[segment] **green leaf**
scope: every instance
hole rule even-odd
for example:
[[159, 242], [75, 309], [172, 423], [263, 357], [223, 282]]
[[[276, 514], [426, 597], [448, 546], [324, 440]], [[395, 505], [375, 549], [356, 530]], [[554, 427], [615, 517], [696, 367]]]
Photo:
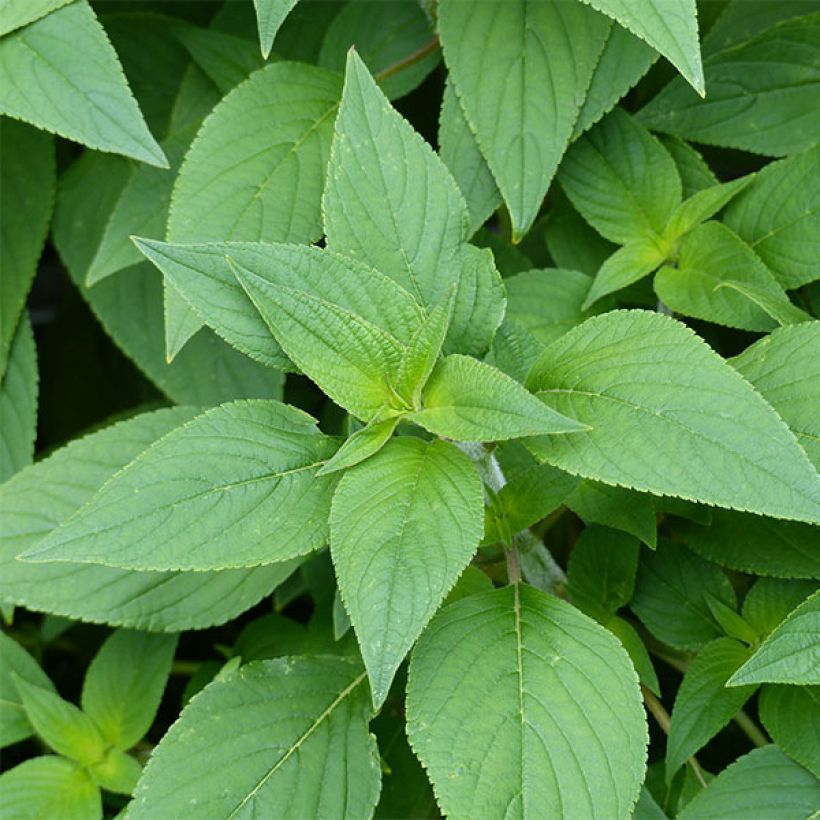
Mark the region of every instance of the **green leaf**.
[[689, 521], [674, 522], [673, 532], [691, 549], [702, 557], [738, 571], [782, 578], [820, 578], [820, 528], [802, 523], [775, 520], [761, 516], [713, 509], [710, 525], [705, 526]]
[[37, 687], [48, 690], [54, 690], [52, 682], [31, 655], [16, 641], [0, 631], [0, 749], [25, 739], [33, 733], [33, 729], [27, 717], [14, 681], [15, 676]]
[[602, 297], [622, 289], [638, 281], [653, 271], [664, 262], [666, 255], [665, 250], [657, 240], [636, 238], [629, 241], [609, 257], [600, 268], [583, 303], [583, 308], [587, 309]]
[[563, 601], [524, 584], [469, 597], [447, 607], [431, 623], [412, 654], [408, 683], [408, 738], [431, 778], [442, 813], [449, 816], [493, 818], [558, 814], [568, 817], [627, 817], [643, 780], [647, 732], [636, 675], [624, 649], [613, 635]]
[[[592, 430], [571, 436], [544, 437], [530, 441], [535, 453], [542, 459], [574, 474], [611, 484], [790, 519], [812, 522], [820, 520], [820, 484], [814, 469], [784, 423], [744, 379], [687, 328], [667, 316], [643, 311], [615, 311], [590, 319], [549, 345], [530, 375], [529, 384], [553, 408], [590, 425]], [[617, 461], [603, 458], [605, 452], [618, 454]]]
[[445, 350], [483, 355], [504, 313], [503, 287], [489, 253], [465, 244], [470, 232], [465, 201], [445, 166], [419, 134], [392, 108], [354, 51], [348, 58], [343, 99], [336, 125], [323, 205], [328, 247], [361, 260], [392, 278], [426, 308], [446, 301], [453, 283], [457, 285], [456, 301]]
[[103, 815], [101, 796], [99, 790], [86, 772], [78, 765], [63, 758], [49, 755], [31, 758], [0, 775], [0, 814], [5, 817], [59, 817], [64, 820], [102, 820]]
[[785, 292], [751, 249], [729, 229], [720, 223], [712, 221], [699, 226], [685, 236], [681, 243], [676, 267], [664, 266], [655, 277], [655, 290], [661, 300], [671, 309], [689, 316], [751, 331], [765, 331], [773, 329], [775, 323], [769, 315], [754, 302], [732, 288], [719, 286], [735, 281], [758, 288], [773, 299], [788, 302]]
[[697, 7], [694, 0], [667, 0], [660, 5], [648, 0], [583, 0], [609, 16], [644, 40], [673, 64], [688, 82], [702, 97], [705, 93], [703, 70], [698, 39]]
[[250, 569], [209, 572], [138, 572], [88, 564], [65, 563], [32, 563], [15, 560], [18, 554], [34, 546], [92, 497], [102, 484], [157, 439], [197, 414], [192, 408], [177, 408], [139, 415], [69, 444], [44, 460], [22, 471], [0, 489], [0, 598], [36, 611], [50, 612], [76, 619], [155, 631], [177, 631], [203, 628], [225, 622], [259, 602], [292, 573], [296, 562], [286, 562]]
[[820, 683], [820, 590], [811, 596], [787, 616], [769, 635], [754, 654], [729, 680], [727, 686], [741, 686], [746, 684], [763, 682], [814, 685]]
[[375, 742], [367, 727], [371, 712], [364, 671], [346, 659], [316, 657], [258, 661], [218, 677], [191, 701], [154, 751], [129, 808], [129, 818], [185, 817], [190, 818], [257, 816], [291, 818], [318, 816], [370, 817], [378, 798], [380, 786], [379, 760]]
[[84, 712], [92, 718], [108, 743], [121, 750], [129, 749], [145, 736], [153, 722], [166, 684], [177, 643], [177, 637], [118, 629], [108, 637], [88, 667], [82, 689], [81, 705]]
[[77, 0], [2, 38], [0, 47], [0, 112], [99, 150], [122, 154], [159, 167], [167, 167], [167, 160], [151, 134], [129, 89], [117, 57], [89, 4], [84, 0]]
[[734, 638], [751, 646], [757, 645], [759, 637], [755, 628], [749, 623], [732, 607], [715, 598], [711, 594], [706, 594], [705, 599], [716, 622], [727, 636]]
[[413, 421], [436, 435], [463, 441], [492, 441], [551, 433], [572, 433], [586, 429], [583, 425], [552, 411], [517, 382], [492, 366], [469, 357], [453, 354], [442, 359], [436, 366], [423, 391], [423, 408], [406, 416]]
[[388, 98], [392, 99], [404, 96], [420, 85], [436, 67], [440, 59], [439, 48], [427, 17], [416, 0], [394, 0], [389, 5], [377, 0], [357, 0], [341, 9], [332, 21], [324, 37], [318, 60], [319, 65], [343, 74], [348, 52], [352, 46], [371, 73], [376, 77], [382, 90]]
[[397, 437], [372, 458], [348, 472], [340, 482], [332, 503], [330, 526], [330, 545], [340, 591], [358, 640], [371, 683], [374, 706], [379, 709], [385, 699], [398, 666], [475, 553], [482, 535], [483, 505], [481, 482], [470, 460], [452, 444], [440, 441], [428, 444], [413, 437]]
[[95, 763], [88, 767], [88, 771], [99, 787], [118, 794], [131, 795], [142, 773], [142, 768], [135, 758], [116, 748], [110, 748], [102, 761]]
[[26, 25], [48, 14], [58, 8], [73, 0], [3, 0], [3, 17], [0, 23], [0, 37]]
[[759, 702], [759, 711], [761, 722], [776, 744], [780, 748], [793, 759], [811, 771], [816, 777], [820, 778], [820, 745], [817, 741], [820, 730], [820, 687], [814, 686], [803, 687], [771, 684], [762, 686]]
[[253, 0], [257, 18], [259, 38], [262, 55], [266, 60], [270, 52], [277, 33], [285, 19], [296, 4], [297, 0]]
[[51, 689], [43, 689], [12, 673], [12, 677], [27, 717], [36, 733], [55, 751], [84, 765], [89, 765], [101, 760], [106, 753], [106, 743], [93, 721], [76, 706], [63, 699]]
[[447, 76], [440, 115], [438, 137], [440, 157], [452, 175], [463, 195], [468, 208], [470, 225], [469, 234], [473, 234], [493, 213], [501, 203], [501, 195], [487, 163], [480, 151], [475, 135], [471, 130], [455, 91], [452, 80]]
[[724, 216], [725, 223], [748, 243], [786, 289], [798, 288], [820, 277], [820, 176], [820, 145], [804, 153], [767, 165], [756, 177], [753, 184], [731, 204]]
[[657, 531], [656, 512], [652, 497], [645, 494], [588, 480], [582, 482], [568, 497], [566, 501], [567, 506], [587, 523], [600, 524], [633, 535], [648, 546], [654, 549], [657, 541]]
[[36, 348], [28, 314], [24, 312], [19, 319], [17, 330], [13, 338], [5, 371], [0, 379], [0, 418], [2, 422], [0, 429], [0, 484], [31, 462], [33, 457], [37, 423], [38, 375]]
[[681, 178], [683, 189], [683, 197], [687, 200], [697, 193], [708, 188], [719, 185], [719, 181], [707, 164], [700, 153], [687, 143], [679, 138], [671, 135], [659, 134], [658, 139], [673, 158]]
[[641, 683], [656, 695], [660, 696], [660, 685], [646, 646], [635, 628], [631, 623], [618, 616], [612, 616], [607, 619], [603, 625], [618, 638], [628, 653]]
[[397, 415], [380, 420], [381, 414], [377, 414], [366, 426], [357, 431], [347, 439], [340, 449], [318, 470], [317, 476], [327, 475], [341, 470], [345, 470], [369, 458], [380, 450], [390, 439], [401, 418]]
[[777, 323], [782, 326], [805, 322], [813, 320], [812, 316], [796, 306], [781, 292], [774, 292], [770, 287], [746, 281], [729, 280], [718, 284], [715, 289], [719, 290], [724, 288], [734, 290], [755, 304]]
[[814, 113], [820, 105], [820, 89], [813, 79], [820, 64], [820, 14], [812, 14], [790, 20], [771, 28], [745, 43], [712, 54], [703, 62], [708, 95], [702, 100], [679, 79], [675, 79], [640, 112], [639, 119], [651, 129], [673, 134], [696, 142], [740, 149], [770, 156], [781, 156], [809, 149], [818, 140]]
[[755, 628], [759, 636], [765, 637], [795, 608], [817, 589], [817, 584], [811, 580], [759, 578], [751, 587], [744, 600], [742, 614], [745, 620]]
[[672, 712], [666, 757], [666, 777], [668, 783], [681, 766], [723, 728], [755, 692], [756, 686], [725, 688], [726, 681], [749, 657], [750, 651], [738, 642], [729, 638], [718, 638], [704, 646], [687, 669], [677, 694]]
[[310, 415], [278, 402], [257, 400], [231, 403], [212, 409], [167, 434], [110, 479], [80, 510], [25, 555], [37, 561], [67, 561], [149, 571], [210, 570], [254, 566], [282, 561], [309, 553], [327, 542], [326, 518], [335, 481], [314, 476], [317, 468], [334, 453], [338, 443], [320, 433]]
[[566, 194], [585, 219], [603, 236], [613, 242], [624, 244], [632, 240], [644, 240], [661, 235], [672, 214], [681, 202], [681, 183], [674, 161], [658, 140], [626, 112], [617, 108], [592, 130], [577, 140], [570, 148], [562, 162], [558, 178]]
[[724, 207], [745, 188], [749, 185], [755, 175], [748, 175], [726, 183], [715, 185], [697, 192], [682, 202], [672, 214], [664, 232], [664, 239], [673, 242], [700, 224], [713, 216]]
[[0, 282], [0, 379], [5, 372], [9, 353], [46, 238], [54, 200], [56, 170], [53, 137], [26, 125], [3, 117], [0, 121], [0, 140], [2, 147], [0, 154], [0, 268], [3, 272]]
[[682, 820], [746, 820], [750, 817], [765, 817], [769, 820], [788, 820], [811, 817], [820, 801], [820, 784], [814, 776], [790, 760], [775, 745], [754, 750], [741, 757], [726, 769], [691, 801], [678, 816]]
[[605, 527], [592, 526], [585, 528], [572, 550], [567, 570], [569, 595], [572, 603], [588, 615], [602, 622], [627, 604], [632, 596], [638, 564], [640, 547], [637, 540], [623, 533]]
[[683, 547], [661, 540], [656, 551], [642, 551], [631, 608], [652, 634], [665, 643], [680, 650], [697, 650], [721, 634], [709, 607], [707, 595], [734, 608], [736, 604], [735, 593], [727, 578], [719, 568], [693, 554]]
[[534, 221], [548, 187], [571, 136], [584, 96], [610, 28], [605, 18], [577, 3], [549, 2], [494, 3], [481, 0], [462, 2], [450, 0], [439, 7], [439, 29], [446, 62], [469, 124], [488, 163], [510, 213], [514, 239], [524, 237]]

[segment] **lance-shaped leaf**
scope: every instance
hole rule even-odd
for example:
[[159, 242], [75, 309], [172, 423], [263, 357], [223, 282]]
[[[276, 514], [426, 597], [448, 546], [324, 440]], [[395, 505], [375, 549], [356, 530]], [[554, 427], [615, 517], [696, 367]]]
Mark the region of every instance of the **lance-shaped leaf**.
[[468, 597], [447, 607], [435, 618], [412, 654], [408, 682], [408, 734], [412, 746], [428, 772], [444, 815], [459, 817], [505, 818], [513, 816], [628, 817], [643, 779], [647, 730], [635, 672], [623, 647], [614, 636], [565, 602], [529, 586], [518, 585]]
[[256, 13], [260, 46], [263, 57], [267, 59], [271, 51], [276, 34], [287, 16], [296, 4], [297, 0], [253, 0]]
[[570, 472], [607, 483], [771, 516], [814, 523], [820, 521], [820, 479], [799, 444], [777, 414], [751, 386], [689, 329], [669, 317], [644, 311], [615, 311], [590, 319], [549, 345], [530, 375], [529, 386], [554, 409], [588, 424], [592, 430], [570, 436], [551, 436], [532, 440], [532, 447], [542, 459]]
[[681, 203], [672, 214], [664, 232], [664, 239], [674, 241], [701, 223], [712, 217], [744, 189], [748, 186], [755, 175], [751, 174], [726, 183], [719, 184], [706, 188], [694, 194]]
[[819, 590], [789, 614], [769, 635], [754, 654], [730, 679], [727, 685], [734, 686], [765, 682], [807, 685], [820, 684], [820, 592]]
[[[258, 661], [220, 676], [193, 699], [154, 751], [128, 810], [133, 819], [178, 816], [197, 818], [256, 816], [291, 818], [338, 815], [363, 819], [372, 815], [380, 791], [380, 765], [374, 737], [367, 732], [371, 712], [365, 674], [356, 663], [333, 657], [291, 658]], [[212, 776], [217, 765], [220, 777]]]
[[750, 650], [732, 638], [723, 637], [706, 644], [687, 669], [677, 694], [672, 712], [666, 758], [666, 777], [669, 782], [680, 767], [726, 725], [756, 690], [755, 686], [729, 688], [725, 686], [727, 680], [749, 658]]
[[754, 304], [778, 324], [783, 326], [813, 321], [813, 316], [794, 305], [783, 292], [776, 292], [768, 286], [747, 281], [727, 280], [715, 285], [715, 290], [727, 289], [735, 291]]
[[240, 401], [217, 407], [166, 435], [108, 481], [76, 514], [26, 554], [36, 560], [78, 562], [141, 570], [212, 570], [274, 563], [308, 553], [327, 542], [327, 518], [334, 480], [315, 476], [316, 469], [335, 452], [337, 442], [319, 433], [312, 418], [299, 410], [273, 401]]
[[672, 158], [659, 141], [622, 109], [616, 109], [593, 129], [574, 143], [561, 164], [559, 179], [562, 187], [574, 205], [587, 221], [609, 240], [621, 244], [660, 235], [680, 202], [682, 195], [681, 181]]
[[316, 475], [325, 475], [352, 467], [376, 453], [388, 442], [401, 418], [398, 414], [381, 419], [379, 414], [366, 425], [351, 435], [339, 449], [324, 465]]
[[159, 438], [198, 414], [193, 408], [177, 408], [143, 414], [73, 442], [15, 476], [0, 488], [0, 598], [36, 611], [53, 613], [74, 619], [154, 631], [172, 632], [218, 625], [251, 607], [290, 575], [299, 562], [293, 561], [253, 568], [204, 572], [138, 572], [88, 564], [66, 563], [33, 563], [16, 560], [16, 555], [40, 542], [46, 535], [80, 508], [108, 479]]
[[[605, 17], [580, 4], [548, 0], [498, 3], [482, 0], [449, 0], [440, 4], [439, 25], [445, 60], [467, 118], [501, 192], [511, 216], [514, 237], [521, 239], [534, 221], [552, 177], [569, 142], [583, 99], [611, 26]], [[492, 62], [486, 59], [488, 52], [494, 56]]]
[[504, 313], [503, 287], [490, 254], [465, 244], [469, 234], [467, 207], [457, 185], [444, 164], [417, 132], [394, 110], [354, 51], [348, 57], [343, 99], [336, 125], [323, 205], [328, 247], [363, 261], [394, 279], [426, 308], [446, 301], [452, 284], [458, 285], [446, 349], [483, 355]]
[[397, 437], [376, 455], [347, 473], [340, 482], [332, 504], [330, 528], [331, 551], [342, 598], [354, 627], [371, 683], [374, 706], [383, 704], [398, 666], [475, 553], [481, 537], [483, 522], [483, 499], [480, 479], [470, 460], [452, 444], [440, 441], [426, 443], [414, 437]]
[[128, 86], [117, 56], [87, 0], [77, 0], [2, 38], [0, 42], [0, 113], [29, 122], [41, 128], [103, 151], [123, 154], [153, 165], [167, 168], [167, 159], [149, 131]]
[[423, 409], [410, 414], [406, 417], [437, 435], [464, 441], [491, 441], [552, 433], [570, 433], [585, 430], [585, 426], [572, 419], [555, 412], [514, 380], [498, 369], [470, 357], [455, 354], [443, 358], [433, 371], [423, 391]]
[[582, 482], [566, 500], [566, 505], [586, 522], [600, 524], [633, 535], [651, 548], [655, 549], [657, 541], [657, 524], [654, 500], [651, 495], [587, 480]]
[[703, 70], [698, 39], [697, 10], [695, 0], [665, 0], [661, 5], [647, 0], [584, 0], [640, 37], [669, 60], [702, 97], [705, 93]]
[[631, 240], [612, 254], [601, 266], [583, 303], [583, 308], [587, 309], [604, 296], [622, 289], [638, 281], [656, 269], [665, 260], [665, 250], [657, 240], [646, 238], [637, 238]]
[[820, 733], [820, 687], [814, 686], [801, 687], [797, 686], [767, 684], [761, 690], [759, 701], [759, 711], [761, 722], [776, 744], [793, 759], [810, 770], [816, 777], [820, 778], [820, 745], [817, 740]]

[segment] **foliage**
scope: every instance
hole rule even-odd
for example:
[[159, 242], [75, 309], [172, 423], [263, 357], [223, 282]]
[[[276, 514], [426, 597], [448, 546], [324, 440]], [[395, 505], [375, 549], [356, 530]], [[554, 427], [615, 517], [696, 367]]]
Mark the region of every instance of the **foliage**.
[[0, 597], [5, 630], [0, 635], [0, 815], [5, 818], [545, 818], [809, 818], [820, 808], [820, 131], [820, 3], [807, 0], [467, 0], [6, 0], [0, 6]]

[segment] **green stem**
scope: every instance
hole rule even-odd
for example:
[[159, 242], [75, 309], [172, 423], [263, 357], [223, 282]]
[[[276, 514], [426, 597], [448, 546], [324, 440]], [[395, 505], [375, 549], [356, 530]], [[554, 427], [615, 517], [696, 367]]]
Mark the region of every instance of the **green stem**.
[[765, 734], [745, 711], [741, 709], [734, 717], [733, 720], [757, 748], [769, 745], [770, 741]]
[[438, 38], [434, 36], [425, 45], [393, 64], [387, 67], [374, 75], [375, 80], [380, 83], [409, 67], [420, 62], [439, 47], [439, 42]]
[[201, 665], [201, 662], [195, 661], [175, 660], [172, 664], [170, 675], [190, 676], [196, 673]]
[[517, 549], [515, 547], [511, 547], [505, 550], [509, 583], [516, 585], [521, 582], [521, 573]]

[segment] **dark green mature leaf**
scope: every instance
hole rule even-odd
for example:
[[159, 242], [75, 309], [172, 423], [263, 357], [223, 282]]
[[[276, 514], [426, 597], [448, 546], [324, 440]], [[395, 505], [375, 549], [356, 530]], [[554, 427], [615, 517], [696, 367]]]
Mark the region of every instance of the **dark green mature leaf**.
[[348, 59], [343, 99], [336, 125], [323, 205], [328, 247], [361, 260], [394, 279], [426, 309], [447, 301], [452, 285], [457, 284], [456, 300], [445, 350], [483, 355], [504, 313], [503, 286], [489, 253], [465, 244], [469, 235], [468, 212], [463, 197], [447, 168], [417, 132], [392, 108], [354, 51]]
[[775, 746], [766, 746], [746, 754], [725, 770], [690, 802], [678, 816], [682, 820], [746, 820], [750, 817], [764, 817], [768, 820], [791, 820], [811, 817], [820, 802], [820, 782], [810, 773], [789, 759]]
[[745, 43], [718, 52], [705, 59], [704, 66], [708, 95], [702, 100], [680, 79], [675, 79], [640, 112], [639, 117], [644, 124], [653, 129], [703, 143], [743, 149], [770, 156], [780, 156], [808, 149], [817, 141], [817, 128], [814, 113], [820, 105], [820, 87], [816, 80], [820, 64], [820, 13], [789, 20], [771, 28]]
[[253, 0], [257, 18], [260, 46], [263, 57], [267, 58], [271, 51], [276, 34], [287, 16], [296, 4], [297, 0]]
[[408, 737], [431, 779], [442, 811], [450, 816], [496, 818], [560, 813], [567, 817], [627, 817], [643, 780], [647, 734], [635, 672], [622, 646], [615, 637], [562, 600], [529, 586], [515, 586], [468, 597], [447, 607], [434, 620], [412, 654], [408, 683]]
[[0, 112], [100, 150], [123, 154], [153, 165], [167, 168], [167, 159], [149, 131], [127, 84], [117, 57], [87, 0], [77, 0], [0, 39]]
[[288, 562], [255, 568], [214, 572], [138, 572], [88, 564], [64, 563], [32, 563], [15, 560], [19, 553], [34, 546], [92, 497], [102, 484], [155, 441], [198, 413], [189, 407], [143, 414], [69, 444], [48, 458], [22, 471], [0, 489], [0, 598], [36, 611], [50, 612], [76, 619], [156, 631], [176, 631], [202, 628], [222, 623], [254, 605], [289, 576], [297, 564]]
[[725, 686], [727, 680], [750, 656], [749, 649], [731, 638], [721, 637], [705, 645], [687, 669], [677, 694], [672, 712], [666, 758], [666, 777], [669, 782], [678, 769], [728, 723], [755, 691], [757, 686], [729, 688]]
[[744, 600], [742, 612], [743, 619], [754, 628], [760, 637], [765, 638], [795, 608], [817, 589], [817, 583], [811, 580], [759, 578], [751, 587]]
[[[354, 663], [340, 658], [316, 657], [258, 661], [220, 676], [192, 700], [154, 751], [128, 811], [133, 820], [174, 816], [201, 818], [254, 816], [300, 819], [317, 816], [369, 817], [378, 799], [380, 784], [379, 760], [374, 738], [367, 733], [371, 711], [364, 672]], [[216, 765], [220, 776], [213, 777]]]
[[810, 685], [820, 684], [820, 590], [796, 608], [772, 631], [753, 655], [729, 680], [728, 685], [733, 686], [765, 682]]
[[34, 731], [23, 707], [15, 682], [17, 677], [33, 685], [46, 690], [54, 690], [52, 682], [31, 655], [16, 641], [0, 631], [0, 749], [30, 737]]
[[47, 755], [29, 759], [0, 775], [0, 813], [5, 817], [59, 817], [63, 820], [101, 820], [103, 816], [101, 796], [99, 790], [87, 772], [77, 764], [62, 757]]
[[84, 679], [81, 701], [82, 709], [95, 723], [106, 741], [121, 750], [127, 750], [144, 737], [153, 722], [166, 684], [177, 643], [177, 637], [119, 629], [107, 638], [89, 666]]
[[0, 379], [5, 372], [9, 353], [45, 241], [54, 201], [55, 177], [54, 141], [52, 137], [27, 125], [2, 117], [0, 121], [0, 141], [2, 148], [0, 155], [0, 267], [2, 274], [0, 281]]
[[718, 185], [719, 181], [707, 164], [700, 153], [687, 143], [679, 138], [671, 135], [661, 134], [657, 137], [673, 158], [681, 178], [684, 198], [688, 199], [700, 191]]
[[464, 441], [493, 441], [552, 433], [571, 433], [586, 430], [585, 426], [552, 410], [513, 379], [494, 367], [470, 357], [453, 354], [442, 359], [434, 369], [423, 391], [423, 408], [406, 417], [438, 436]]
[[704, 94], [704, 80], [698, 38], [697, 8], [694, 0], [667, 0], [660, 5], [648, 0], [584, 0], [636, 34], [669, 60], [698, 93]]
[[611, 27], [606, 18], [580, 4], [557, 0], [498, 3], [485, 0], [445, 0], [439, 7], [439, 28], [445, 59], [458, 96], [511, 215], [513, 236], [520, 239], [533, 224], [547, 189], [571, 137], [582, 101]]
[[611, 616], [602, 624], [619, 639], [629, 655], [641, 683], [653, 693], [660, 697], [660, 685], [649, 653], [643, 640], [632, 623], [618, 616]]
[[816, 777], [820, 778], [820, 686], [798, 686], [767, 684], [762, 687], [759, 702], [759, 711], [761, 722], [776, 744], [793, 759], [811, 771]]
[[378, 709], [385, 699], [398, 666], [475, 553], [481, 537], [483, 518], [482, 484], [470, 460], [452, 444], [440, 441], [429, 444], [413, 437], [400, 437], [391, 442], [376, 455], [344, 475], [333, 498], [330, 523], [330, 545], [341, 594], [355, 631], [370, 678], [374, 705]]
[[656, 551], [643, 550], [641, 556], [631, 608], [650, 631], [659, 639], [673, 647], [685, 650], [698, 649], [721, 634], [707, 600], [707, 595], [731, 607], [736, 608], [735, 593], [727, 578], [718, 567], [696, 556], [683, 547], [661, 540]]
[[[590, 425], [593, 430], [568, 436], [552, 436], [531, 440], [531, 446], [541, 459], [575, 474], [616, 485], [785, 518], [811, 522], [820, 520], [820, 480], [796, 440], [767, 403], [725, 362], [687, 328], [666, 316], [642, 311], [616, 311], [590, 319], [549, 345], [530, 375], [529, 384], [553, 408]], [[603, 457], [606, 453], [618, 453], [617, 460]]]
[[149, 571], [210, 570], [256, 566], [282, 561], [309, 553], [327, 542], [326, 518], [335, 481], [314, 476], [317, 469], [337, 449], [337, 442], [319, 433], [311, 416], [279, 402], [256, 400], [225, 404], [197, 417], [160, 439], [107, 482], [79, 511], [25, 555], [38, 561], [67, 561]]
[[606, 526], [633, 535], [651, 548], [655, 548], [657, 539], [656, 512], [652, 497], [646, 494], [587, 480], [582, 482], [566, 500], [566, 505], [585, 521]]

